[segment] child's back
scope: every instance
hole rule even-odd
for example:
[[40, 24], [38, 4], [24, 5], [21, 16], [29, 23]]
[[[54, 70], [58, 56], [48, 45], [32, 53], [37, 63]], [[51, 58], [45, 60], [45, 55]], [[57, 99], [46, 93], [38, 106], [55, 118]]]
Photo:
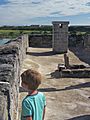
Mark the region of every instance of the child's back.
[[33, 95], [29, 95], [25, 97], [22, 103], [22, 109], [23, 107], [22, 112], [22, 119], [20, 120], [26, 120], [27, 117], [30, 116], [28, 117], [32, 116], [32, 120], [42, 120], [43, 118], [43, 112], [44, 108], [46, 105], [45, 96], [42, 94], [44, 93], [38, 92], [37, 93]]

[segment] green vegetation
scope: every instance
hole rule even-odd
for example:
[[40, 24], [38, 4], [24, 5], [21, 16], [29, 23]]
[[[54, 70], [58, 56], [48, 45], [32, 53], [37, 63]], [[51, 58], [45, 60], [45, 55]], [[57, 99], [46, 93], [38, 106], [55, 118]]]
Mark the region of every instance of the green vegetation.
[[[35, 25], [37, 26], [1, 26], [0, 29], [0, 38], [12, 38], [10, 39], [15, 38], [22, 34], [30, 34], [28, 35], [33, 34], [40, 34], [45, 35], [52, 34], [52, 26], [47, 26], [43, 25], [39, 26]], [[69, 29], [69, 33], [72, 35], [79, 35], [90, 34], [90, 26], [70, 26]]]
[[21, 35], [22, 34], [30, 34], [28, 35], [33, 34], [43, 34], [43, 35], [47, 34], [51, 34], [51, 31], [46, 31], [32, 30], [0, 30], [0, 38], [12, 38], [10, 39], [15, 38]]
[[0, 38], [15, 38], [20, 35], [20, 31], [16, 30], [0, 30]]
[[52, 30], [52, 26], [47, 26], [43, 25], [39, 26], [35, 25], [34, 26], [32, 25], [30, 26], [1, 26], [0, 29], [3, 30], [1, 29], [6, 30], [35, 30], [38, 31], [36, 30], [41, 31], [43, 30], [44, 31], [51, 31]]
[[89, 34], [90, 34], [90, 26], [70, 26], [69, 29], [70, 34], [80, 35]]
[[30, 34], [28, 35], [33, 34], [46, 34], [44, 35], [48, 34], [51, 34], [52, 30], [52, 29], [51, 25], [50, 27], [48, 26], [44, 26], [46, 27], [42, 26], [38, 27], [28, 26], [4, 26], [0, 27], [0, 38], [12, 38], [10, 39], [15, 38], [22, 34]]

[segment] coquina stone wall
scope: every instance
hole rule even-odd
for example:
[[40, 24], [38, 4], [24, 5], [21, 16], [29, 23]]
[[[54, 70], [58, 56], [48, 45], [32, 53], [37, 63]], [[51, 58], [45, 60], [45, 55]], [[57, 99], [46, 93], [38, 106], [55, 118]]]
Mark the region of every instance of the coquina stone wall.
[[68, 49], [68, 26], [69, 22], [67, 21], [54, 21], [52, 22], [53, 26], [53, 32], [52, 45], [53, 51], [56, 53], [66, 53]]
[[18, 109], [18, 100], [19, 88], [20, 78], [20, 74], [21, 66], [22, 62], [26, 55], [26, 51], [28, 46], [28, 36], [26, 35], [25, 35], [21, 36], [22, 37], [15, 39], [17, 40], [10, 41], [6, 44], [0, 47], [0, 120], [19, 120]]
[[[53, 43], [52, 38], [53, 35], [36, 35], [32, 34], [34, 35], [29, 35], [29, 46], [32, 47], [40, 47], [49, 48], [53, 48], [52, 41]], [[77, 35], [71, 36], [73, 35], [69, 34], [68, 39], [68, 44], [67, 48], [70, 47], [76, 47], [81, 45], [83, 47], [87, 49], [90, 48], [90, 35], [89, 34], [87, 35]], [[59, 45], [59, 47], [62, 49], [61, 47], [63, 46], [60, 47]]]
[[29, 46], [34, 47], [41, 47], [48, 48], [52, 47], [52, 35], [29, 35]]
[[90, 34], [88, 34], [85, 36], [84, 43], [84, 47], [88, 49], [90, 49]]

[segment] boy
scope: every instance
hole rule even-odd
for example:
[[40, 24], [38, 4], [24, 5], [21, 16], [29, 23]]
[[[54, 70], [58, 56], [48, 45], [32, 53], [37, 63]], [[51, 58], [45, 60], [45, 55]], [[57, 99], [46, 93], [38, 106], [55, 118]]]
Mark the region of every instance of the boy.
[[21, 74], [22, 82], [22, 87], [26, 90], [28, 91], [28, 95], [26, 96], [22, 102], [22, 107], [21, 120], [44, 120], [45, 110], [46, 103], [45, 96], [44, 97], [43, 93], [37, 91], [38, 86], [41, 84], [41, 74], [34, 70], [30, 69], [27, 70]]

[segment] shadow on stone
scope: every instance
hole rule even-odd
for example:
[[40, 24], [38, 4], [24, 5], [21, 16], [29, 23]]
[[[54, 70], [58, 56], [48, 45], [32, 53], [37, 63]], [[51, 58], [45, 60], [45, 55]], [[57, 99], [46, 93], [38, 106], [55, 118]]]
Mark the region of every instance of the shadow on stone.
[[90, 120], [90, 115], [84, 115], [83, 116], [79, 116], [72, 118], [66, 120]]
[[88, 69], [66, 69], [59, 72], [59, 70], [55, 70], [54, 72], [50, 73], [51, 77], [50, 79], [54, 78], [58, 79], [59, 78], [90, 78], [90, 68]]
[[43, 92], [53, 92], [60, 91], [71, 90], [83, 88], [89, 88], [90, 86], [90, 82], [85, 82], [87, 83], [76, 84], [78, 85], [73, 85], [66, 87], [62, 89], [58, 89], [53, 87], [54, 88], [42, 88], [38, 89], [38, 91]]
[[28, 55], [37, 56], [51, 56], [56, 54], [52, 51], [47, 51], [49, 52], [40, 52], [42, 53], [34, 52], [29, 52], [25, 53]]
[[61, 91], [65, 89], [61, 89], [51, 88], [42, 88], [38, 89], [38, 91], [43, 92], [50, 92]]
[[60, 79], [61, 75], [59, 71], [57, 70], [53, 71], [55, 72], [50, 73], [51, 77], [51, 79], [54, 78], [58, 79], [59, 77]]
[[65, 90], [78, 89], [82, 88], [86, 88], [90, 87], [90, 82], [85, 82], [87, 83], [83, 83], [75, 85], [70, 86], [65, 88]]

